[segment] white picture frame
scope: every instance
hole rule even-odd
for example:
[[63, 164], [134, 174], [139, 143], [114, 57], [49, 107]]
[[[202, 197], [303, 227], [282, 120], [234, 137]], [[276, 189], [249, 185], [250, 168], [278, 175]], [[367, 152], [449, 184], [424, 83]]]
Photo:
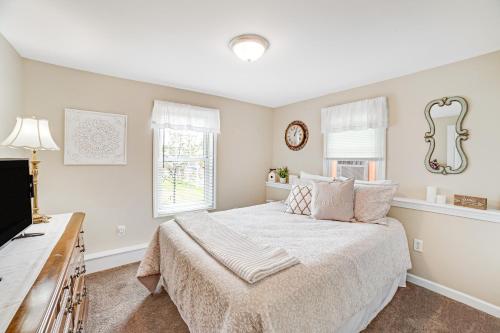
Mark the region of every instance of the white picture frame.
[[127, 115], [81, 110], [66, 108], [65, 115], [64, 165], [127, 165]]

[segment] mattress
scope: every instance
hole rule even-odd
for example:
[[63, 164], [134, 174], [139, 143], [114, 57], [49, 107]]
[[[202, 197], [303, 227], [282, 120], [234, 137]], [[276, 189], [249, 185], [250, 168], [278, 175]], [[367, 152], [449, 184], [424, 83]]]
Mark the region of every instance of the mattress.
[[[387, 299], [386, 290], [402, 277], [411, 266], [406, 236], [400, 221], [388, 217], [388, 225], [314, 220], [307, 216], [286, 214], [282, 203], [275, 202], [267, 204], [213, 213], [213, 218], [260, 243], [286, 249], [288, 253], [299, 258], [300, 264], [282, 271], [252, 285], [242, 280], [208, 254], [181, 229], [175, 221], [168, 221], [160, 225], [138, 270], [138, 278], [153, 291], [161, 275], [161, 282], [192, 332], [331, 332], [344, 331], [345, 324], [370, 307], [369, 313], [378, 312], [373, 305], [378, 298]], [[359, 324], [350, 324], [353, 329], [367, 324], [366, 314], [363, 320], [354, 320]]]

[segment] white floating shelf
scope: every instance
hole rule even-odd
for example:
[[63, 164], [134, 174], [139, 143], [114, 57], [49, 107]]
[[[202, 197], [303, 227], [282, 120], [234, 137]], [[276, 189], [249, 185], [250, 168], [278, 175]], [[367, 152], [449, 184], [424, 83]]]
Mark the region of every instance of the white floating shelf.
[[[399, 197], [395, 197], [393, 200], [392, 205], [394, 207], [404, 208], [430, 212], [448, 215], [462, 217], [479, 220], [500, 223], [500, 210], [490, 209], [486, 210], [482, 210], [446, 204], [430, 203], [424, 200]], [[285, 190], [291, 190], [291, 184], [283, 184], [275, 182], [266, 182], [266, 186], [268, 187]]]
[[291, 190], [291, 184], [287, 183], [288, 184], [284, 184], [277, 182], [268, 182], [270, 181], [266, 182], [266, 186], [269, 187], [280, 189], [289, 190]]
[[492, 222], [500, 223], [500, 210], [490, 209], [486, 210], [482, 210], [446, 204], [431, 203], [424, 200], [415, 199], [399, 197], [394, 197], [392, 205], [393, 207], [397, 207], [417, 210], [443, 214], [468, 218]]

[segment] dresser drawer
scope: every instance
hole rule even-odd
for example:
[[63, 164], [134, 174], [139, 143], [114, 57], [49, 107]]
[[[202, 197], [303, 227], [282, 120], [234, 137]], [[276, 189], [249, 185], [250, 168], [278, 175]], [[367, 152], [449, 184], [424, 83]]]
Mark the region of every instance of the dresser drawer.
[[79, 252], [81, 248], [77, 242], [73, 250], [65, 277], [61, 294], [54, 310], [54, 323], [48, 326], [47, 332], [58, 333], [56, 332], [75, 333], [75, 310], [80, 302], [80, 299], [84, 285], [84, 280], [85, 268], [83, 256], [83, 252]]
[[75, 293], [76, 297], [75, 306], [73, 314], [73, 324], [75, 333], [82, 333], [85, 331], [84, 326], [87, 313], [88, 305], [88, 300], [87, 291], [85, 283], [85, 279], [83, 276], [80, 278], [79, 285], [80, 289]]
[[61, 297], [61, 301], [58, 312], [56, 312], [57, 316], [53, 326], [47, 332], [60, 333], [58, 332], [64, 333], [70, 333], [73, 327], [72, 317], [73, 307], [72, 298], [69, 289], [63, 293]]
[[6, 332], [11, 333], [18, 332], [29, 333], [68, 333], [83, 332], [83, 325], [85, 321], [87, 302], [85, 280], [84, 276], [86, 272], [84, 257], [85, 248], [84, 241], [84, 234], [82, 230], [84, 213], [74, 213], [69, 219], [65, 230], [57, 243], [52, 250], [39, 275], [11, 321]]

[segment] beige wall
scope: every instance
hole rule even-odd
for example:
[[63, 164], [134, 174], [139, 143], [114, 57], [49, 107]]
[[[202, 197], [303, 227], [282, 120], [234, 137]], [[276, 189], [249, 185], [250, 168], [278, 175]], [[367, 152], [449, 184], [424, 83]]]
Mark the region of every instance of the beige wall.
[[[387, 167], [388, 177], [400, 183], [400, 194], [415, 198], [425, 198], [425, 185], [436, 185], [447, 194], [460, 193], [488, 197], [491, 208], [500, 208], [500, 192], [494, 184], [500, 184], [500, 174], [497, 170], [500, 163], [500, 155], [492, 152], [500, 141], [500, 132], [497, 127], [500, 122], [500, 51], [487, 55], [426, 71], [298, 103], [276, 109], [274, 115], [273, 166], [287, 164], [293, 174], [301, 170], [313, 173], [322, 173], [322, 136], [320, 132], [320, 108], [378, 96], [388, 96], [390, 110], [387, 149], [388, 160]], [[469, 103], [469, 112], [464, 121], [464, 127], [470, 129], [470, 139], [462, 144], [470, 162], [464, 174], [443, 176], [429, 173], [424, 167], [423, 162], [428, 146], [423, 137], [428, 128], [424, 115], [424, 109], [427, 103], [436, 98], [456, 95], [465, 97]], [[293, 120], [303, 120], [310, 129], [309, 141], [303, 150], [296, 152], [289, 150], [284, 143], [283, 133], [288, 123]]]
[[[20, 115], [22, 111], [22, 59], [3, 36], [0, 33], [0, 142], [4, 140], [13, 128], [16, 121], [15, 119], [16, 115]], [[4, 147], [0, 147], [0, 158], [24, 156], [24, 152]]]
[[[492, 206], [500, 208], [500, 175], [497, 171], [500, 160], [497, 146], [500, 141], [500, 132], [496, 128], [500, 122], [500, 99], [497, 91], [500, 86], [500, 52], [396, 79], [338, 93], [272, 110], [265, 108], [218, 97], [79, 71], [28, 60], [23, 61], [0, 35], [0, 137], [7, 136], [18, 114], [42, 116], [49, 119], [55, 139], [63, 149], [64, 107], [128, 114], [128, 164], [124, 166], [63, 166], [63, 151], [41, 153], [41, 205], [44, 212], [53, 213], [81, 210], [88, 214], [86, 221], [87, 237], [90, 253], [146, 242], [160, 221], [152, 219], [152, 136], [149, 120], [153, 99], [160, 99], [221, 109], [222, 132], [218, 142], [218, 208], [223, 209], [260, 203], [265, 199], [264, 181], [267, 167], [288, 165], [294, 174], [302, 170], [314, 173], [322, 173], [322, 138], [320, 132], [320, 107], [383, 95], [389, 96], [390, 126], [388, 133], [388, 177], [400, 183], [400, 195], [423, 199], [426, 185], [436, 185], [449, 194], [458, 193], [487, 196]], [[411, 253], [414, 267], [412, 273], [477, 297], [500, 306], [500, 260], [500, 224], [454, 217], [393, 207], [389, 215], [399, 218], [405, 226], [410, 243], [415, 237], [424, 240], [424, 253]], [[465, 121], [465, 127], [471, 130], [471, 138], [463, 144], [471, 162], [465, 174], [445, 176], [429, 174], [423, 167], [423, 160], [427, 147], [422, 134], [428, 129], [422, 113], [426, 103], [435, 98], [454, 95], [464, 96], [470, 103], [470, 112]], [[311, 137], [305, 148], [298, 152], [290, 151], [283, 142], [283, 131], [291, 120], [304, 120], [309, 127]], [[129, 233], [121, 239], [116, 236], [115, 229], [118, 224], [126, 224]], [[283, 191], [267, 189], [269, 197], [283, 197]], [[0, 148], [0, 157], [20, 153]]]
[[[390, 124], [387, 143], [387, 177], [400, 184], [399, 196], [424, 199], [426, 185], [436, 185], [446, 194], [460, 193], [487, 197], [491, 208], [500, 208], [500, 155], [499, 151], [500, 135], [498, 128], [500, 121], [500, 51], [457, 63], [382, 82], [305, 101], [276, 109], [274, 115], [273, 166], [288, 165], [292, 173], [302, 171], [322, 174], [322, 136], [320, 132], [320, 108], [378, 96], [388, 96], [390, 112]], [[424, 240], [424, 253], [416, 255], [412, 250], [413, 266], [412, 273], [480, 298], [500, 306], [500, 259], [500, 224], [459, 218], [404, 209], [393, 209], [390, 214], [402, 220], [411, 244], [414, 237]], [[428, 127], [424, 117], [424, 109], [427, 103], [436, 98], [456, 95], [465, 97], [469, 103], [469, 111], [463, 125], [470, 130], [470, 139], [463, 144], [470, 163], [464, 174], [443, 176], [429, 173], [424, 167], [423, 160], [428, 147], [423, 138]], [[294, 120], [302, 120], [308, 125], [310, 132], [309, 142], [303, 150], [296, 152], [289, 150], [284, 143], [283, 134], [287, 124]], [[268, 190], [269, 197], [279, 196], [276, 190]]]
[[410, 251], [413, 268], [410, 272], [416, 275], [460, 291], [491, 303], [500, 306], [500, 223], [480, 221], [446, 215], [401, 208], [392, 208], [389, 215], [402, 221], [411, 244], [414, 238], [424, 240], [424, 253], [414, 252], [410, 243]]
[[[41, 152], [40, 179], [40, 202], [43, 212], [56, 213], [80, 210], [87, 213], [86, 223], [88, 247], [90, 252], [94, 252], [148, 242], [159, 221], [152, 218], [152, 131], [150, 127], [150, 116], [154, 99], [165, 100], [221, 109], [221, 133], [218, 139], [217, 166], [217, 209], [224, 209], [261, 203], [265, 201], [265, 190], [263, 184], [271, 159], [272, 110], [258, 106], [218, 97], [155, 85], [120, 79], [51, 65], [24, 59], [24, 114], [49, 118], [52, 133], [59, 146], [64, 148], [64, 107], [86, 110], [128, 114], [128, 162], [126, 166], [63, 166], [63, 151], [53, 152]], [[128, 230], [125, 237], [117, 238], [115, 230], [118, 224], [125, 224]]]

